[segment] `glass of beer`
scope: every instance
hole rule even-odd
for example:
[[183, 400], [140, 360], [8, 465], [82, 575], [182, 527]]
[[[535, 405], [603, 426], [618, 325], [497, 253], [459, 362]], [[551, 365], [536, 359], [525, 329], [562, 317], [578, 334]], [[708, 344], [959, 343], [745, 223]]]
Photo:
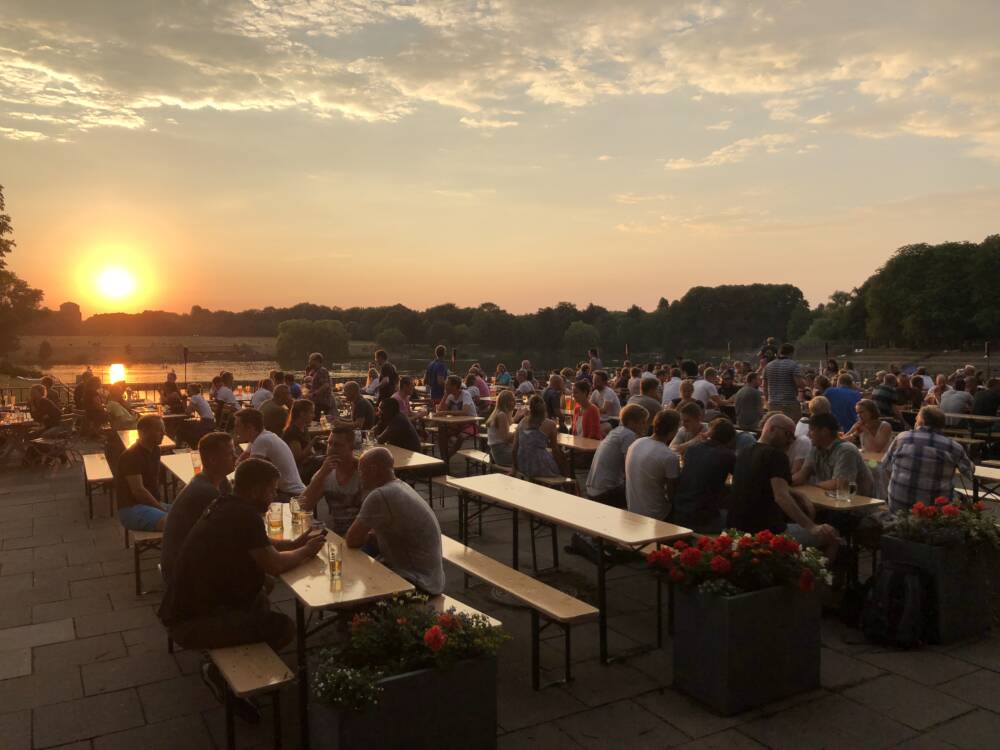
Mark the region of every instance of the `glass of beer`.
[[200, 454], [196, 449], [190, 453], [194, 474], [196, 476], [200, 474], [202, 470], [202, 464]]
[[267, 515], [268, 535], [272, 538], [281, 538], [283, 530], [283, 508], [281, 503], [271, 503]]
[[332, 580], [339, 580], [342, 575], [342, 551], [340, 543], [331, 541], [326, 544], [329, 566], [329, 575]]

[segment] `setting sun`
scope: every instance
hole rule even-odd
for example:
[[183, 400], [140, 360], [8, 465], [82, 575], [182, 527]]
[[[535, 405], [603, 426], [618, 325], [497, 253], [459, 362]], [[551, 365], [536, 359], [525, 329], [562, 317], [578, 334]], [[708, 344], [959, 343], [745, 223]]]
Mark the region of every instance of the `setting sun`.
[[122, 300], [131, 296], [136, 288], [136, 281], [134, 276], [128, 271], [119, 267], [110, 267], [103, 270], [97, 277], [97, 286], [100, 292], [105, 298], [113, 300]]

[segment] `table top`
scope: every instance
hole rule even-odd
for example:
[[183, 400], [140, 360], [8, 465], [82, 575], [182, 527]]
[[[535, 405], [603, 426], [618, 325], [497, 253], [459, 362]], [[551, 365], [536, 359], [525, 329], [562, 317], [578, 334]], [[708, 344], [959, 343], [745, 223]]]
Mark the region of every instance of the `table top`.
[[992, 424], [1000, 422], [1000, 416], [994, 416], [978, 415], [963, 413], [945, 413], [945, 416], [949, 418], [961, 419], [970, 422], [985, 424]]
[[976, 465], [974, 474], [976, 478], [1000, 482], [1000, 468], [981, 465]]
[[636, 514], [501, 474], [483, 475], [448, 479], [450, 485], [480, 495], [501, 505], [530, 513], [535, 516], [628, 547], [634, 547], [658, 541], [666, 541], [691, 535], [690, 529]]
[[[596, 452], [602, 441], [595, 439], [582, 437], [566, 433], [559, 432], [557, 435], [557, 444], [565, 448], [582, 452]], [[512, 435], [516, 432], [518, 424], [511, 424], [509, 430]]]
[[815, 506], [828, 510], [840, 512], [848, 512], [860, 509], [866, 509], [886, 505], [885, 501], [879, 499], [857, 495], [850, 501], [837, 499], [826, 495], [828, 491], [815, 485], [797, 485], [791, 488], [808, 498]]
[[444, 467], [445, 463], [442, 459], [421, 453], [415, 452], [397, 446], [385, 444], [378, 447], [383, 447], [389, 450], [393, 457], [394, 465], [394, 469], [397, 473], [401, 471], [421, 469], [425, 469], [433, 467]]
[[[127, 450], [129, 448], [138, 441], [138, 430], [133, 429], [117, 431], [117, 435]], [[173, 448], [177, 445], [169, 436], [164, 435], [159, 448]]]
[[424, 418], [426, 421], [437, 422], [446, 424], [451, 423], [461, 424], [462, 423], [469, 423], [483, 421], [484, 417], [474, 416], [463, 415], [465, 414], [437, 412]]
[[[341, 537], [328, 530], [327, 541], [341, 544], [342, 562], [342, 576], [339, 582], [331, 581], [328, 570], [328, 558], [325, 548], [315, 557], [293, 569], [282, 574], [281, 579], [288, 585], [303, 604], [313, 608], [333, 608], [352, 607], [414, 590], [413, 585], [359, 549], [349, 548]], [[283, 519], [285, 530], [291, 530], [291, 515], [289, 505], [285, 504]]]
[[174, 453], [172, 454], [162, 455], [160, 459], [165, 468], [179, 480], [182, 484], [186, 485], [194, 478], [195, 474], [191, 456], [191, 453]]

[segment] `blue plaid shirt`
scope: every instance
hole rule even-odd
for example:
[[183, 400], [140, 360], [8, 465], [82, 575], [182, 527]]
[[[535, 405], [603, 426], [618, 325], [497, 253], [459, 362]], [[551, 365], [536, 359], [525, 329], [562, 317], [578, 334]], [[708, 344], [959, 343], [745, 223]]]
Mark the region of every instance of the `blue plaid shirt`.
[[889, 478], [888, 493], [890, 511], [906, 510], [919, 501], [927, 503], [940, 496], [951, 497], [953, 480], [956, 469], [970, 481], [975, 470], [964, 449], [960, 444], [948, 437], [924, 427], [898, 434], [885, 453], [880, 466]]

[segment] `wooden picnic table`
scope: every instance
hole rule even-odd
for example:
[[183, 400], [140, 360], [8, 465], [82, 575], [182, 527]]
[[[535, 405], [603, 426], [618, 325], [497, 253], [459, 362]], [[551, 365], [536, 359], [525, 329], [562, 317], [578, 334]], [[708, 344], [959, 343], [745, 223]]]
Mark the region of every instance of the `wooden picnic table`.
[[793, 492], [798, 492], [811, 501], [816, 507], [835, 512], [852, 512], [858, 510], [869, 510], [886, 504], [885, 500], [860, 495], [856, 495], [850, 500], [838, 499], [827, 494], [834, 491], [822, 488], [816, 485], [806, 484], [808, 485], [796, 485], [791, 488]]
[[[414, 585], [359, 549], [349, 548], [341, 537], [328, 530], [326, 542], [340, 544], [342, 557], [341, 581], [333, 581], [329, 574], [329, 561], [325, 548], [319, 555], [284, 573], [279, 578], [291, 588], [295, 596], [297, 669], [299, 697], [300, 747], [308, 749], [310, 740], [308, 712], [309, 686], [306, 646], [307, 633], [305, 608], [324, 610], [348, 609], [415, 590]], [[291, 538], [291, 513], [289, 505], [285, 503], [283, 511], [283, 538]], [[313, 629], [313, 633], [336, 620], [332, 618]]]
[[[667, 542], [693, 534], [690, 529], [616, 508], [498, 473], [457, 478], [450, 478], [448, 483], [460, 491], [460, 537], [463, 544], [468, 541], [465, 527], [467, 496], [473, 495], [510, 510], [512, 515], [512, 568], [519, 569], [519, 549], [518, 530], [520, 513], [561, 525], [596, 538], [598, 551], [597, 578], [599, 621], [600, 655], [603, 663], [608, 662], [607, 627], [606, 574], [610, 566], [605, 555], [605, 543], [636, 551], [651, 543]], [[658, 633], [661, 626], [661, 613], [659, 605], [657, 611]], [[658, 605], [660, 601], [660, 590], [657, 582]]]
[[1000, 499], [1000, 468], [980, 464], [975, 466], [975, 471], [973, 477], [973, 500], [978, 502], [982, 493], [986, 498], [991, 495], [995, 498]]
[[448, 439], [451, 434], [457, 434], [461, 430], [484, 420], [481, 416], [471, 416], [455, 412], [433, 412], [423, 418], [425, 422], [436, 425], [440, 428], [438, 438], [439, 452], [445, 462], [451, 459], [448, 453]]
[[[573, 477], [575, 469], [575, 459], [577, 453], [595, 453], [602, 442], [596, 439], [581, 437], [567, 433], [559, 432], [557, 435], [557, 444], [569, 454], [569, 463], [567, 467], [567, 476]], [[517, 431], [518, 424], [510, 424], [509, 431], [512, 435]]]
[[[126, 450], [138, 441], [138, 429], [130, 429], [128, 430], [121, 430], [116, 433]], [[164, 435], [159, 447], [169, 449], [176, 447], [175, 442], [169, 436]]]

